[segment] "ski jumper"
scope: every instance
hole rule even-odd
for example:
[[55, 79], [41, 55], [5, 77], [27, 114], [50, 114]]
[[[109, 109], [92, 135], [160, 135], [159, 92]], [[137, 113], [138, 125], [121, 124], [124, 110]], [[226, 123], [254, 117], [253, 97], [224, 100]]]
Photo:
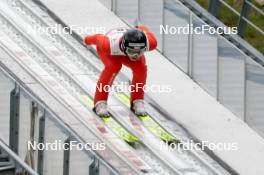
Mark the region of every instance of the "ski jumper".
[[[89, 35], [85, 37], [85, 44], [89, 45], [93, 44], [96, 45], [97, 52], [100, 58], [104, 65], [104, 68], [101, 74], [97, 83], [96, 91], [94, 99], [94, 105], [99, 101], [107, 101], [108, 97], [108, 91], [104, 88], [98, 88], [100, 87], [111, 86], [116, 76], [122, 67], [124, 65], [131, 68], [133, 76], [132, 80], [131, 89], [131, 99], [130, 97], [131, 104], [135, 100], [140, 99], [144, 100], [144, 92], [143, 87], [146, 83], [147, 73], [147, 69], [145, 57], [143, 54], [137, 61], [133, 61], [121, 51], [120, 46], [120, 42], [123, 35], [127, 30], [126, 28], [119, 28], [117, 29], [113, 29], [106, 33], [105, 35], [101, 34]], [[143, 26], [139, 26], [138, 29], [143, 31], [147, 38], [147, 51], [154, 50], [157, 46], [157, 42], [155, 36], [147, 28]]]

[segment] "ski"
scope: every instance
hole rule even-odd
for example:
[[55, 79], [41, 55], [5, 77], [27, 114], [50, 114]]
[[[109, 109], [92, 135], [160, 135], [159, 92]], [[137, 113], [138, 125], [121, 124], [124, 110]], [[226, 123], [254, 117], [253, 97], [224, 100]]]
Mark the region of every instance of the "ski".
[[[164, 128], [154, 119], [148, 114], [144, 114], [146, 115], [137, 115], [137, 116], [146, 128], [152, 133], [159, 138], [165, 142], [169, 144], [172, 143], [178, 143], [181, 141], [178, 139], [169, 132]], [[122, 93], [115, 93], [115, 96], [123, 103], [129, 107], [130, 107], [130, 99], [126, 94]], [[134, 112], [133, 109], [132, 112]]]
[[[119, 137], [125, 141], [130, 144], [134, 144], [134, 143], [138, 142], [138, 138], [134, 135], [125, 129], [119, 122], [115, 120], [111, 114], [110, 115], [102, 116], [98, 116], [106, 125], [107, 126]], [[93, 98], [89, 96], [85, 95], [82, 95], [81, 98], [81, 100], [91, 108], [93, 108]]]
[[137, 115], [140, 120], [144, 125], [147, 128], [155, 135], [165, 142], [169, 144], [172, 143], [179, 143], [180, 141], [175, 137], [171, 134], [156, 121], [148, 114], [144, 115]]

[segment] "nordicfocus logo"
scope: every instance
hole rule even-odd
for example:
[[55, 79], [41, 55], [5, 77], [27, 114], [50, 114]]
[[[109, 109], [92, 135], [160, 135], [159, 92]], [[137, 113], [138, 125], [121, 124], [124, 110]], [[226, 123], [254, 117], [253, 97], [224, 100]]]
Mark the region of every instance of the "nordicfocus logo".
[[115, 83], [111, 86], [112, 85], [104, 85], [101, 83], [100, 83], [96, 85], [96, 89], [100, 92], [119, 92], [117, 93], [124, 92], [138, 92], [143, 90], [145, 92], [162, 93], [171, 93], [172, 91], [172, 86], [170, 85], [154, 85], [156, 84], [148, 85], [143, 85], [143, 83], [137, 83], [134, 85], [132, 85], [127, 82], [123, 82], [119, 83]]
[[195, 27], [192, 23], [191, 25], [187, 24], [186, 26], [178, 26], [160, 25], [160, 34], [177, 35], [186, 34], [184, 35], [195, 34], [199, 35], [204, 34], [209, 34], [213, 35], [218, 34], [220, 35], [225, 34], [234, 34], [234, 35], [238, 33], [238, 31], [237, 27], [217, 27], [215, 28], [208, 25], [196, 26]]
[[75, 25], [65, 26], [67, 27], [65, 27], [60, 24], [55, 24], [55, 25], [48, 27], [41, 27], [36, 25], [35, 24], [33, 28], [30, 26], [29, 25], [27, 29], [28, 33], [43, 34], [63, 34], [67, 35], [69, 34], [73, 34], [73, 32], [75, 32], [82, 35], [89, 33], [104, 33], [106, 32], [106, 28], [104, 27], [99, 27], [89, 26], [83, 27]]
[[165, 144], [164, 142], [160, 142], [160, 149], [164, 149], [172, 151], [177, 151], [182, 152], [188, 150], [197, 150], [204, 151], [205, 149], [209, 149], [212, 151], [235, 151], [239, 149], [238, 145], [239, 144], [234, 142], [230, 143], [231, 142], [226, 143], [222, 142], [217, 143], [213, 143], [208, 141], [203, 141], [199, 143], [195, 142], [192, 140], [189, 141], [177, 143]]
[[97, 143], [80, 143], [76, 141], [71, 141], [68, 143], [61, 140], [55, 140], [54, 142], [38, 143], [35, 141], [28, 141], [27, 148], [29, 150], [33, 149], [34, 150], [50, 150], [54, 151], [63, 150], [81, 150], [79, 151], [86, 150], [105, 150], [106, 146], [105, 143], [101, 142]]

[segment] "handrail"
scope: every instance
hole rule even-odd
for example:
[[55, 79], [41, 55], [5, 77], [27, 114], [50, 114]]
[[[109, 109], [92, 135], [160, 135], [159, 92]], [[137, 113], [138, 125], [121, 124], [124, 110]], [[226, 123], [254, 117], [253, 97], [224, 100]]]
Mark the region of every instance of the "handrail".
[[[218, 0], [229, 9], [235, 14], [240, 17], [254, 28], [257, 30], [264, 36], [264, 31], [261, 29], [255, 24], [247, 18], [247, 15], [246, 17], [242, 15], [242, 14], [243, 9], [241, 12], [241, 13], [240, 13], [226, 2], [223, 0]], [[257, 7], [253, 4], [247, 0], [245, 0], [244, 3], [249, 5], [254, 8], [257, 12], [264, 16], [264, 12], [262, 11]]]
[[[258, 63], [262, 66], [264, 66], [264, 57], [263, 53], [261, 53], [255, 48], [247, 42], [237, 35], [235, 35], [223, 34], [222, 36], [227, 39], [243, 52], [252, 59]], [[189, 8], [192, 12], [200, 17], [202, 17], [205, 22], [212, 26], [217, 27], [225, 27], [225, 25], [215, 16], [209, 11], [208, 11], [199, 5], [200, 4], [195, 1], [191, 0], [176, 0], [177, 2], [179, 1], [185, 6]], [[218, 2], [220, 1], [218, 0], [217, 0]], [[209, 0], [212, 1], [214, 0]]]
[[252, 3], [250, 1], [246, 0], [245, 2], [248, 4], [262, 15], [264, 16], [264, 12], [257, 7]]
[[244, 0], [243, 3], [242, 7], [241, 12], [240, 12], [223, 0], [209, 0], [209, 4], [208, 12], [215, 16], [215, 17], [219, 19], [220, 14], [221, 10], [221, 5], [223, 5], [225, 7], [238, 17], [239, 17], [239, 21], [237, 26], [238, 28], [238, 35], [242, 38], [244, 38], [246, 31], [248, 27], [247, 28], [248, 23], [255, 31], [256, 29], [257, 34], [261, 36], [264, 36], [264, 31], [261, 27], [257, 25], [257, 23], [253, 21], [248, 18], [250, 13], [250, 9], [254, 9], [258, 14], [264, 16], [264, 12], [251, 2], [249, 1], [251, 0]]
[[226, 2], [223, 0], [219, 0], [219, 1], [233, 12], [237, 15], [240, 16], [240, 13]]
[[[264, 31], [251, 21], [247, 18], [243, 16], [231, 6], [223, 0], [218, 0], [224, 5], [235, 14], [240, 17], [254, 28], [260, 33], [264, 36]], [[260, 14], [263, 15], [264, 15], [264, 14], [260, 9], [255, 6], [254, 7], [259, 10], [257, 11], [262, 13]], [[249, 4], [249, 2], [250, 1], [245, 1], [245, 2]], [[250, 4], [253, 5], [251, 2]]]

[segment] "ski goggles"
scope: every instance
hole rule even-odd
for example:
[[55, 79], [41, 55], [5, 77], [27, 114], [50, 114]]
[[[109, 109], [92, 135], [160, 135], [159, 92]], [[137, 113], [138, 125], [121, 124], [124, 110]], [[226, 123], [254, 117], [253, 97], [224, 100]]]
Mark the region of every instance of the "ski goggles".
[[129, 58], [133, 60], [137, 60], [139, 57], [143, 55], [143, 54], [146, 50], [146, 48], [141, 48], [137, 49], [133, 48], [126, 48], [126, 53]]

